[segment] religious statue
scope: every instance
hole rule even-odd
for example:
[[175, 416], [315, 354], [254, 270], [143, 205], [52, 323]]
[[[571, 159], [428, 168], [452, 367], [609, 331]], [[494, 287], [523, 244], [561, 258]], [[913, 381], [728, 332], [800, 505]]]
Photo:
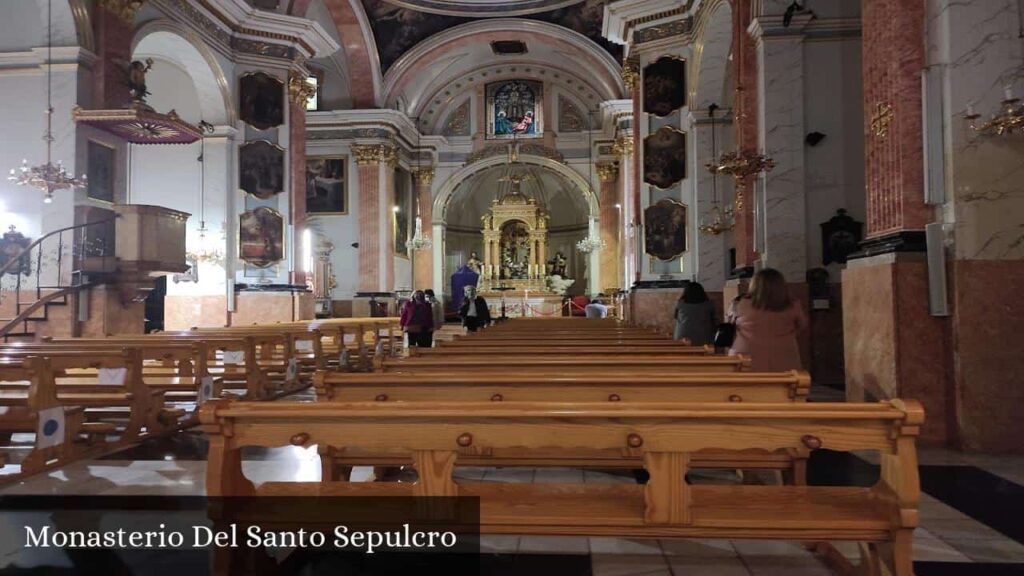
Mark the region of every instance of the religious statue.
[[467, 266], [475, 273], [480, 274], [483, 262], [479, 258], [477, 251], [471, 251], [469, 259], [467, 262]]
[[567, 261], [563, 254], [560, 252], [556, 252], [555, 256], [547, 262], [549, 273], [552, 276], [566, 277]]
[[131, 96], [133, 105], [145, 107], [145, 99], [150, 93], [147, 88], [145, 78], [146, 74], [153, 66], [154, 62], [152, 58], [147, 58], [144, 62], [136, 60], [132, 62], [125, 67], [126, 82]]

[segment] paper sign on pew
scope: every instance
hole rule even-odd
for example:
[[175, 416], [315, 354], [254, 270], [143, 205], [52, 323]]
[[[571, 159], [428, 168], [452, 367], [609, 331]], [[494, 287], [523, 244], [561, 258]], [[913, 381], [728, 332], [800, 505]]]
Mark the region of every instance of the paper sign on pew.
[[288, 362], [286, 373], [286, 381], [292, 381], [296, 379], [298, 374], [298, 364], [297, 359], [291, 358]]
[[245, 363], [245, 351], [238, 351], [224, 350], [222, 358], [224, 364], [240, 365]]
[[38, 420], [36, 435], [36, 448], [45, 448], [60, 445], [64, 443], [65, 431], [65, 414], [63, 405], [40, 410]]
[[199, 391], [197, 399], [197, 403], [201, 405], [212, 398], [214, 381], [212, 376], [206, 376], [201, 379]]
[[127, 371], [127, 367], [120, 367], [118, 368], [99, 368], [97, 373], [98, 383], [106, 385], [122, 385], [126, 382]]
[[296, 340], [295, 343], [295, 350], [298, 352], [314, 352], [314, 343], [310, 340]]

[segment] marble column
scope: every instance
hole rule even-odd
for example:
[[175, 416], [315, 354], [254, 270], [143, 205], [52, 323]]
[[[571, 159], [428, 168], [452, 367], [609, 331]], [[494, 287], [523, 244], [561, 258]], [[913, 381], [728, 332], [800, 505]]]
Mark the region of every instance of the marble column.
[[[289, 139], [288, 158], [290, 169], [291, 208], [290, 213], [294, 236], [293, 241], [298, 243], [302, 236], [306, 219], [306, 103], [310, 96], [315, 92], [315, 88], [306, 82], [305, 74], [294, 71], [290, 73], [288, 85], [289, 103]], [[296, 250], [296, 261], [293, 267], [291, 282], [297, 285], [305, 285], [307, 273], [303, 268], [305, 264], [300, 254], [300, 250]]]
[[[733, 140], [737, 149], [758, 150], [760, 145], [758, 133], [759, 108], [758, 103], [758, 63], [756, 43], [748, 32], [752, 16], [752, 0], [733, 0], [732, 14], [733, 18], [733, 72], [730, 77], [734, 93], [733, 110], [734, 117], [733, 128], [734, 133]], [[754, 219], [753, 206], [754, 188], [751, 181], [739, 183], [735, 191], [737, 198], [744, 199], [737, 213], [733, 239], [736, 252], [736, 275], [748, 276], [757, 257], [754, 239]]]
[[393, 291], [393, 255], [392, 228], [393, 216], [391, 208], [393, 203], [393, 166], [396, 159], [395, 149], [389, 145], [381, 144], [352, 145], [352, 152], [358, 166], [359, 200], [359, 292]]
[[97, 53], [93, 67], [93, 96], [92, 103], [86, 107], [96, 109], [118, 109], [127, 106], [132, 99], [125, 81], [124, 72], [119, 62], [128, 62], [132, 60], [131, 47], [133, 32], [132, 24], [138, 8], [125, 7], [121, 10], [115, 10], [100, 1], [93, 12], [93, 28]]
[[803, 27], [812, 19], [805, 15], [795, 17], [788, 27], [783, 25], [781, 16], [760, 16], [751, 25], [749, 31], [756, 41], [760, 140], [758, 148], [775, 162], [775, 168], [761, 175], [761, 190], [753, 196], [763, 233], [759, 234], [763, 239], [762, 265], [780, 270], [790, 283], [804, 283], [807, 266], [806, 212], [804, 156], [804, 64]]
[[844, 347], [847, 396], [850, 400], [902, 397], [921, 400], [928, 415], [920, 437], [923, 443], [947, 442], [954, 437], [952, 383], [953, 353], [948, 322], [930, 314], [927, 265], [922, 228], [931, 219], [930, 208], [924, 205], [921, 100], [921, 72], [925, 67], [925, 0], [909, 0], [896, 3], [886, 0], [865, 0], [862, 4], [866, 209], [866, 241], [862, 243], [862, 252], [849, 263], [842, 276]]
[[600, 181], [599, 203], [600, 215], [600, 222], [599, 235], [605, 246], [600, 255], [600, 280], [596, 288], [600, 291], [613, 290], [621, 287], [619, 264], [619, 249], [618, 245], [619, 229], [617, 202], [618, 192], [619, 168], [618, 163], [597, 163], [597, 171]]
[[[414, 194], [417, 204], [417, 216], [420, 220], [424, 235], [430, 234], [432, 218], [432, 185], [435, 173], [433, 168], [420, 168], [413, 173]], [[433, 253], [431, 248], [415, 252], [414, 287], [430, 287], [434, 286], [433, 277]], [[432, 241], [440, 241], [440, 238], [433, 238]]]
[[[728, 147], [724, 137], [731, 129], [731, 115], [729, 111], [717, 111], [714, 124], [706, 111], [690, 111], [691, 136], [694, 147], [694, 178], [696, 189], [696, 200], [697, 220], [699, 225], [711, 223], [715, 217], [712, 210], [716, 201], [721, 213], [732, 206], [734, 181], [731, 177], [719, 175], [716, 182], [714, 175], [704, 166], [716, 160]], [[721, 292], [729, 274], [727, 241], [731, 233], [727, 230], [716, 233], [698, 231], [696, 278], [709, 292]], [[723, 225], [731, 221], [723, 218]]]
[[623, 289], [629, 289], [639, 278], [638, 245], [637, 247], [639, 187], [637, 183], [639, 176], [636, 168], [635, 141], [632, 135], [622, 135], [616, 141], [613, 148], [620, 160], [619, 197], [618, 202], [621, 206], [620, 214], [616, 216], [620, 219], [621, 231], [621, 244], [619, 260], [622, 264], [622, 273], [621, 285]]

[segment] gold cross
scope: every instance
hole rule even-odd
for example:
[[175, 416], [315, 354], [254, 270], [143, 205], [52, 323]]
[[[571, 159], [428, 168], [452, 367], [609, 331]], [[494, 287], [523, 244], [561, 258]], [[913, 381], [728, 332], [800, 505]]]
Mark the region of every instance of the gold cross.
[[876, 112], [871, 121], [871, 128], [876, 137], [885, 138], [888, 134], [890, 126], [894, 117], [894, 111], [892, 105], [887, 103], [878, 103]]

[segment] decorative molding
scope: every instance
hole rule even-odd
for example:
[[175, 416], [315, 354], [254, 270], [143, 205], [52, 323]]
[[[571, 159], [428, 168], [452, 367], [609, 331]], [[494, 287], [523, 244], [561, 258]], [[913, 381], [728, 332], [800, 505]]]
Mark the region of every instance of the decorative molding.
[[688, 18], [675, 20], [667, 23], [636, 30], [633, 34], [634, 45], [638, 45], [672, 37], [686, 35], [693, 29], [693, 18]]
[[356, 144], [352, 146], [352, 153], [356, 161], [357, 165], [372, 165], [384, 163], [392, 165], [397, 162], [397, 150], [393, 145], [387, 144]]
[[308, 130], [308, 124], [306, 136], [307, 140], [344, 140], [367, 139], [387, 139], [392, 137], [393, 133], [388, 130], [381, 128], [355, 129], [339, 129], [317, 130]]
[[[550, 159], [561, 163], [565, 162], [564, 157], [558, 150], [540, 144], [521, 142], [518, 145], [518, 151], [520, 155], [528, 155], [537, 156]], [[470, 155], [466, 160], [465, 165], [473, 164], [484, 159], [496, 156], [508, 156], [510, 143], [502, 143], [488, 146]]]
[[301, 104], [304, 108], [306, 103], [316, 92], [317, 88], [309, 83], [305, 75], [292, 71], [289, 75], [288, 88], [289, 100], [294, 104]]
[[97, 6], [102, 7], [116, 16], [120, 19], [127, 23], [132, 23], [138, 11], [142, 6], [145, 0], [98, 0]]
[[628, 93], [633, 94], [639, 85], [640, 77], [640, 66], [638, 57], [628, 57], [624, 63], [622, 68], [621, 75]]
[[614, 162], [601, 162], [596, 164], [596, 168], [600, 181], [606, 183], [614, 182], [617, 180], [619, 172], [619, 165]]
[[774, 38], [799, 37], [805, 35], [805, 30], [814, 18], [813, 14], [806, 13], [795, 15], [787, 27], [784, 23], [783, 15], [761, 16], [753, 20], [748, 27], [747, 31], [750, 36], [756, 40], [764, 38]]

